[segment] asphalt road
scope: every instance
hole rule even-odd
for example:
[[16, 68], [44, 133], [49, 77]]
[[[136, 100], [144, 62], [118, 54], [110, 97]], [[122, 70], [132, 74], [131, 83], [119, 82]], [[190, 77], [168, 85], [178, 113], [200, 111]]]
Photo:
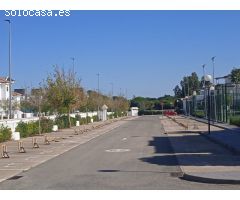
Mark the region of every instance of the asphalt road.
[[128, 190], [139, 189], [239, 189], [240, 187], [235, 185], [219, 185], [190, 182], [182, 180], [177, 177], [182, 170], [178, 165], [176, 158], [173, 156], [163, 158], [166, 155], [173, 154], [173, 150], [167, 136], [163, 134], [159, 116], [144, 116], [128, 122], [104, 135], [98, 137], [69, 151], [30, 170], [22, 173], [18, 175], [17, 179], [9, 180], [0, 183], [0, 189], [23, 189], [27, 190], [32, 189], [36, 190], [41, 189], [51, 190], [56, 189], [66, 190], [70, 189], [75, 190], [103, 189], [107, 190], [116, 189], [114, 190], [123, 189]]

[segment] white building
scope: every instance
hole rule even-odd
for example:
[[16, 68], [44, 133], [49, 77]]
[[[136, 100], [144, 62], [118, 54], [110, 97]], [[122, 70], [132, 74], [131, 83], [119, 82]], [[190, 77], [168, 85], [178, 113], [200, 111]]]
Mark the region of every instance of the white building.
[[9, 90], [9, 82], [10, 84], [8, 77], [0, 77], [0, 101], [8, 100], [10, 95]]
[[14, 103], [18, 105], [20, 105], [20, 103], [23, 99], [24, 100], [25, 97], [23, 97], [25, 96], [17, 92], [12, 92], [12, 98]]
[[[10, 96], [10, 92], [9, 87], [10, 81], [8, 77], [0, 77], [0, 114], [1, 116], [6, 115], [5, 111], [7, 110], [8, 106], [8, 101]], [[13, 79], [12, 81], [12, 85], [14, 83]]]
[[138, 116], [138, 114], [139, 108], [137, 107], [131, 107], [130, 116]]

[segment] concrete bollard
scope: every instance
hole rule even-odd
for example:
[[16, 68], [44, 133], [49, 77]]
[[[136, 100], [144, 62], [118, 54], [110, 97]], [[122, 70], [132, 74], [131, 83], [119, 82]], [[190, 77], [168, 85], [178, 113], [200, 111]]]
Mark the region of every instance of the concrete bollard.
[[18, 149], [19, 153], [26, 153], [25, 149], [24, 148], [23, 143], [24, 142], [20, 141], [18, 143]]
[[2, 158], [9, 158], [9, 156], [7, 152], [7, 147], [4, 143], [2, 146]]
[[33, 136], [32, 140], [33, 148], [39, 148], [39, 146], [37, 142], [37, 138], [34, 138]]
[[46, 134], [44, 137], [44, 144], [46, 145], [50, 145], [50, 141], [48, 139]]

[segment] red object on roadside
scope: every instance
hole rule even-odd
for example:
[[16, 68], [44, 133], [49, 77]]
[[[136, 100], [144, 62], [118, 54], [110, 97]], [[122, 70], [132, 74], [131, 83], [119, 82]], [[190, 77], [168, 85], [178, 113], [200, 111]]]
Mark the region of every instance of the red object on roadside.
[[177, 113], [171, 110], [165, 110], [164, 112], [164, 116], [176, 116], [177, 114]]

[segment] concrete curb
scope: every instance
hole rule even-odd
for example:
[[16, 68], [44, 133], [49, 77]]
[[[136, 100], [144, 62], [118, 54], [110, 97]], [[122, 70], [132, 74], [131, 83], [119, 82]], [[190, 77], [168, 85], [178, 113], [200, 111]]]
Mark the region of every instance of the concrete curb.
[[[180, 179], [188, 181], [201, 183], [216, 184], [233, 184], [237, 185], [240, 184], [240, 180], [222, 179], [211, 178], [199, 176], [194, 175], [186, 173], [183, 169], [179, 160], [177, 156], [176, 157], [178, 165], [182, 172], [182, 176], [178, 177]], [[196, 131], [198, 133], [202, 136], [214, 143], [215, 143], [230, 151], [231, 153], [236, 154], [240, 154], [240, 151], [225, 143], [219, 141], [215, 139], [210, 137], [206, 132]], [[175, 153], [175, 150], [170, 140], [171, 147], [174, 153]], [[165, 133], [163, 134], [167, 134], [169, 133]]]
[[212, 184], [240, 184], [240, 180], [223, 179], [218, 179], [203, 177], [192, 175], [184, 173], [182, 177], [179, 177], [180, 179], [193, 182], [205, 183]]

